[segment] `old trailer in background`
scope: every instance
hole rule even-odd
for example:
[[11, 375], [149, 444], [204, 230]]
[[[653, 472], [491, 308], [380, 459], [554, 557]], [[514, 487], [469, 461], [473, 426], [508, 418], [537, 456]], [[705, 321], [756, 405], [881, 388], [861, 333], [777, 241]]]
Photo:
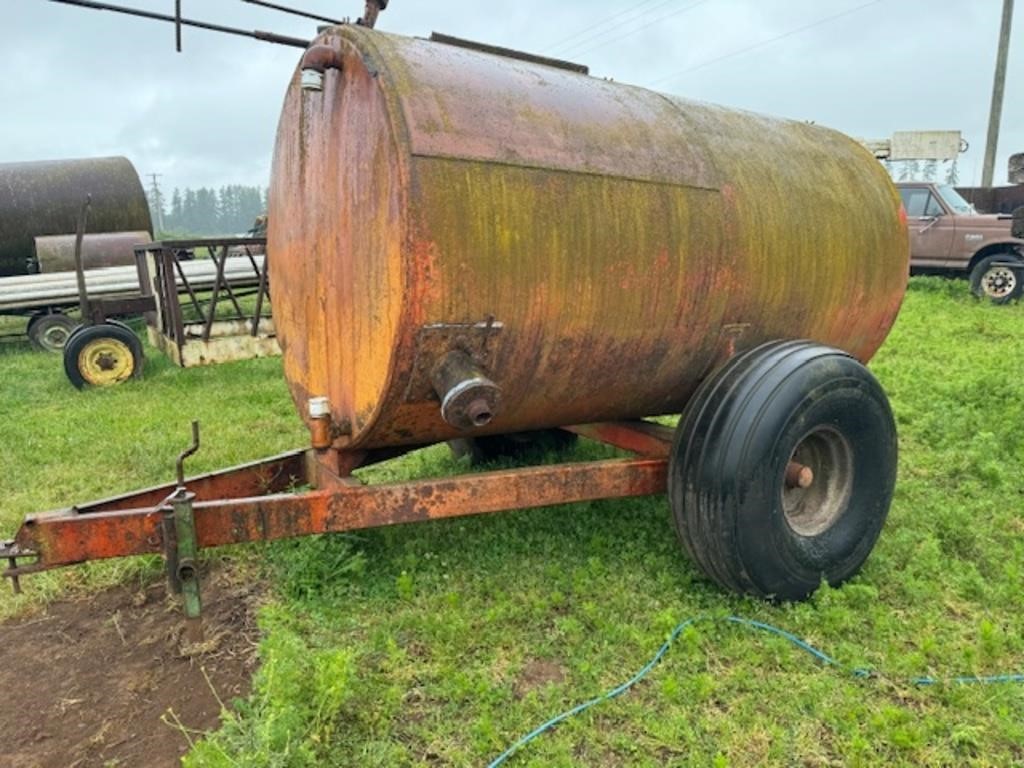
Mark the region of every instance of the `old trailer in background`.
[[151, 240], [152, 227], [149, 208], [138, 174], [129, 160], [123, 156], [11, 163], [0, 163], [0, 314], [27, 317], [27, 334], [34, 345], [47, 351], [60, 351], [77, 323], [63, 312], [78, 303], [75, 295], [62, 295], [51, 304], [24, 304], [10, 298], [25, 287], [43, 283], [35, 274], [73, 273], [75, 234], [83, 201], [90, 197], [89, 230], [82, 242], [82, 266], [86, 270], [135, 265], [133, 245]]

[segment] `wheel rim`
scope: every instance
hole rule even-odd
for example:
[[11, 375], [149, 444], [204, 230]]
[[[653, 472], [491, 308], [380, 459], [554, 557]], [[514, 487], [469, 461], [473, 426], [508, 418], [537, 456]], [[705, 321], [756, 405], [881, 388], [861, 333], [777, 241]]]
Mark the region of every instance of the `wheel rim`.
[[1005, 298], [1013, 294], [1017, 286], [1017, 278], [1014, 270], [1004, 266], [993, 266], [984, 273], [981, 281], [982, 289], [986, 296], [995, 299]]
[[117, 383], [128, 378], [133, 374], [135, 366], [134, 357], [129, 346], [123, 342], [113, 338], [103, 338], [86, 343], [78, 357], [78, 368], [84, 379], [90, 384], [96, 386], [104, 386]]
[[800, 475], [809, 480], [805, 487], [783, 480], [782, 505], [786, 521], [796, 534], [807, 537], [819, 535], [832, 526], [848, 505], [853, 490], [853, 456], [849, 443], [839, 432], [824, 426], [809, 433], [799, 441], [790, 458], [787, 474]]
[[71, 333], [71, 328], [58, 324], [54, 324], [46, 328], [38, 335], [37, 339], [40, 346], [49, 351], [58, 352], [63, 349]]

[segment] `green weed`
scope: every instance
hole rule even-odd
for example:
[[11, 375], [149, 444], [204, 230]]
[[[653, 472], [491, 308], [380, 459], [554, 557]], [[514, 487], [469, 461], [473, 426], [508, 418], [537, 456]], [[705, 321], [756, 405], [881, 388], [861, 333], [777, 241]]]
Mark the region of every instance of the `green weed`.
[[[914, 278], [897, 326], [871, 366], [892, 399], [901, 439], [899, 480], [890, 519], [864, 571], [840, 589], [822, 588], [807, 604], [776, 606], [727, 594], [707, 583], [679, 552], [664, 497], [588, 503], [397, 527], [243, 549], [267, 562], [278, 596], [262, 613], [261, 665], [250, 697], [225, 714], [223, 727], [199, 742], [188, 758], [189, 766], [482, 766], [525, 732], [552, 716], [625, 680], [645, 663], [678, 621], [691, 616], [737, 614], [785, 627], [851, 666], [878, 669], [881, 676], [864, 680], [819, 665], [783, 640], [722, 624], [691, 626], [647, 679], [623, 696], [580, 715], [538, 739], [508, 763], [513, 766], [1004, 765], [1024, 763], [1024, 686], [909, 685], [908, 677], [1024, 671], [1024, 356], [1024, 304], [998, 308], [971, 299], [963, 281]], [[304, 443], [276, 360], [182, 371], [154, 359], [144, 381], [106, 392], [77, 393], [64, 381], [57, 361], [18, 350], [0, 353], [0, 403], [5, 421], [0, 456], [6, 467], [0, 526], [8, 533], [26, 512], [168, 479], [193, 414], [204, 420], [204, 445], [191, 468], [199, 471], [253, 458]], [[362, 473], [373, 481], [467, 472], [469, 467], [438, 446]], [[124, 570], [100, 565], [44, 582], [47, 595], [77, 583], [124, 578]], [[573, 458], [608, 457], [609, 450], [581, 440]]]

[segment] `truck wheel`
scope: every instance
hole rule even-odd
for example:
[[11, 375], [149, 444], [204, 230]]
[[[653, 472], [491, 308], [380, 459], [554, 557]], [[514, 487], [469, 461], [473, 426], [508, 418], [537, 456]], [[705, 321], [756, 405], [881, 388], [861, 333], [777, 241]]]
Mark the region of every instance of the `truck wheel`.
[[77, 323], [71, 318], [59, 312], [57, 313], [36, 315], [30, 319], [27, 328], [27, 335], [32, 345], [37, 349], [48, 352], [61, 352]]
[[578, 438], [576, 434], [559, 429], [540, 430], [500, 435], [491, 435], [472, 438], [459, 438], [448, 441], [449, 448], [457, 459], [468, 455], [472, 466], [505, 458], [518, 458], [529, 452], [538, 451], [563, 451], [574, 445]]
[[[979, 298], [986, 298], [996, 304], [1004, 304], [1020, 298], [1024, 289], [1024, 262], [1011, 253], [1003, 253], [983, 258], [970, 273], [970, 285], [972, 293]], [[1008, 266], [999, 266], [1008, 262], [1018, 262], [1021, 266], [1015, 269]]]
[[104, 323], [98, 325], [82, 327], [76, 330], [64, 349], [64, 366], [67, 377], [75, 387], [82, 389], [88, 386], [108, 386], [141, 375], [144, 360], [141, 343], [136, 335], [121, 324]]
[[855, 574], [869, 555], [887, 516], [896, 477], [897, 442], [894, 422], [886, 396], [868, 369], [844, 352], [807, 341], [771, 342], [735, 357], [703, 383], [686, 408], [670, 456], [668, 493], [677, 531], [687, 554], [708, 577], [732, 591], [777, 600], [801, 600], [810, 596], [823, 580], [835, 586]]

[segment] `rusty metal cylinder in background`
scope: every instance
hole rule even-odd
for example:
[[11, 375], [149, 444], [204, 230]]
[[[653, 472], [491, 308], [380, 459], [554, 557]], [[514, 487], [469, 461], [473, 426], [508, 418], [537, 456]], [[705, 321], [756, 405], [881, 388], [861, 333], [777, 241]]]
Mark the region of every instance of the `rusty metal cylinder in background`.
[[[278, 130], [270, 194], [269, 237], [275, 320], [291, 392], [303, 414], [309, 397], [327, 397], [335, 446], [356, 448], [433, 442], [464, 434], [488, 434], [679, 412], [702, 379], [732, 354], [770, 339], [807, 338], [842, 348], [866, 362], [881, 345], [899, 310], [908, 276], [909, 244], [898, 196], [881, 165], [854, 140], [826, 128], [698, 103], [535, 63], [421, 39], [404, 38], [342, 25], [319, 35], [305, 79], [299, 67], [288, 90]], [[500, 394], [500, 408], [460, 429], [445, 420], [433, 375], [453, 353]]]
[[[85, 270], [117, 266], [135, 265], [134, 246], [152, 240], [148, 231], [135, 231], [133, 232], [107, 232], [85, 234], [82, 243], [82, 261]], [[75, 234], [36, 237], [34, 243], [35, 265], [37, 273], [45, 273], [71, 271], [75, 270]]]
[[0, 276], [27, 274], [34, 269], [34, 240], [39, 237], [75, 233], [80, 207], [88, 194], [92, 197], [87, 224], [87, 232], [107, 233], [118, 232], [150, 232], [152, 228], [149, 209], [139, 176], [130, 161], [122, 157], [93, 158], [11, 163], [0, 163]]

